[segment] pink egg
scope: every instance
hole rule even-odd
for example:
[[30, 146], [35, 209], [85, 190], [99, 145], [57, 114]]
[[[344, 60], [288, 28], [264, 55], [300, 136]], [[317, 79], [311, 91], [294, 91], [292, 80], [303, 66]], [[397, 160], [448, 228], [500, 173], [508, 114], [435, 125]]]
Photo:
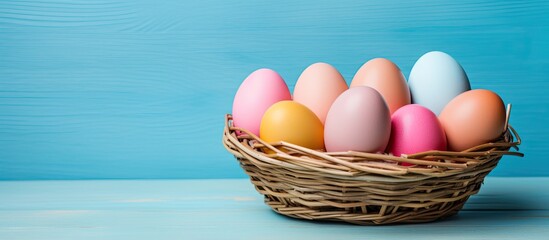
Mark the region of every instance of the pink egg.
[[401, 156], [401, 154], [410, 154], [432, 150], [446, 150], [447, 143], [445, 134], [441, 125], [436, 115], [429, 109], [418, 104], [412, 104], [401, 107], [392, 115], [391, 124], [392, 125], [391, 136], [387, 150], [389, 152], [396, 156]]
[[324, 133], [325, 146], [328, 151], [332, 152], [347, 151], [378, 152], [383, 152], [385, 149], [389, 140], [391, 128], [390, 112], [388, 107], [381, 94], [372, 88], [363, 86], [359, 86], [349, 89], [342, 93], [333, 103], [327, 115], [325, 124]]
[[288, 87], [281, 76], [276, 72], [270, 69], [263, 68], [255, 71], [248, 76], [241, 84], [234, 98], [232, 114], [234, 126], [246, 129], [259, 136], [261, 120], [266, 110], [273, 104], [283, 100], [291, 100], [291, 95]]

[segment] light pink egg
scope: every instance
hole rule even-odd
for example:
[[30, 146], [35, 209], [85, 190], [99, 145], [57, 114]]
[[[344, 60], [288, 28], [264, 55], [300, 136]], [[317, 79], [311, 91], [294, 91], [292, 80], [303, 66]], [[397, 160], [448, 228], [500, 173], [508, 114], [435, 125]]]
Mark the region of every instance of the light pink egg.
[[325, 148], [330, 152], [348, 151], [377, 152], [383, 152], [388, 144], [391, 128], [391, 120], [389, 108], [380, 93], [373, 88], [362, 86], [359, 86], [349, 89], [342, 93], [333, 103], [328, 113], [325, 124], [324, 132]]
[[[391, 126], [392, 124], [391, 137], [387, 151], [396, 156], [401, 156], [401, 154], [410, 154], [432, 150], [446, 150], [446, 137], [442, 127], [436, 115], [430, 110], [418, 104], [411, 104], [400, 108], [392, 115]], [[402, 164], [406, 166], [410, 164]]]
[[291, 100], [291, 95], [288, 87], [281, 76], [276, 72], [270, 69], [263, 68], [255, 71], [248, 76], [241, 84], [234, 98], [232, 114], [234, 126], [246, 129], [259, 136], [261, 120], [266, 110], [273, 104], [283, 100]]
[[295, 86], [293, 94], [293, 100], [306, 106], [316, 114], [323, 124], [325, 123], [326, 116], [332, 104], [341, 93], [348, 89], [348, 87], [343, 77], [336, 68], [326, 63], [315, 63], [306, 68], [299, 77]]

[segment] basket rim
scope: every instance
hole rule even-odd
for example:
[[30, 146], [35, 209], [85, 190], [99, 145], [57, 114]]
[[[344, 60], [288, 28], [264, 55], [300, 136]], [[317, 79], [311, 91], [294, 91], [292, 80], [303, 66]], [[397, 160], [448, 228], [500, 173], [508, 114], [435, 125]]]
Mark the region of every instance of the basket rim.
[[[479, 165], [494, 165], [488, 171], [492, 169], [503, 155], [524, 156], [524, 154], [519, 152], [518, 146], [522, 141], [515, 129], [506, 122], [506, 129], [502, 135], [494, 141], [476, 146], [460, 152], [448, 151], [428, 151], [407, 155], [395, 156], [384, 153], [370, 153], [354, 151], [342, 152], [324, 152], [310, 149], [286, 142], [268, 143], [249, 131], [232, 125], [232, 114], [226, 114], [223, 141], [224, 147], [237, 158], [245, 158], [249, 160], [255, 165], [259, 166], [264, 165], [280, 167], [297, 171], [315, 171], [322, 175], [330, 175], [338, 178], [361, 179], [373, 181], [387, 181], [387, 177], [393, 181], [405, 181], [427, 179], [433, 177], [441, 177], [465, 174], [478, 174], [478, 170], [483, 172], [487, 170]], [[412, 166], [404, 166], [397, 164], [403, 162], [412, 164]], [[237, 130], [243, 134], [237, 135]], [[267, 154], [265, 150], [272, 152]]]

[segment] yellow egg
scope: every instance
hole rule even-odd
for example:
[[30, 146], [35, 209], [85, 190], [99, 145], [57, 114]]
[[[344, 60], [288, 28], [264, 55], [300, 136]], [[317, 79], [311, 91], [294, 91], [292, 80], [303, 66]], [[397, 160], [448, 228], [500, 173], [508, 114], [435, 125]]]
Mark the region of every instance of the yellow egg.
[[273, 143], [283, 141], [305, 147], [310, 149], [319, 150], [324, 149], [323, 125], [318, 117], [312, 111], [302, 104], [292, 101], [281, 101], [268, 108], [262, 118], [260, 126], [260, 138], [266, 142]]

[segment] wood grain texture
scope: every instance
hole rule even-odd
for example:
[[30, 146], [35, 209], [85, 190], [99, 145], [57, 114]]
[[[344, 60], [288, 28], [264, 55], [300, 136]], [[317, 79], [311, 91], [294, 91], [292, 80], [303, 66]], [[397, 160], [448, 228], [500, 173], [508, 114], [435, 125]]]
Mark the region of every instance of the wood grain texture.
[[546, 239], [549, 232], [549, 194], [545, 191], [549, 178], [500, 178], [488, 177], [480, 193], [469, 200], [465, 207], [458, 215], [442, 221], [424, 224], [381, 226], [359, 226], [347, 224], [314, 222], [289, 218], [277, 214], [264, 204], [261, 196], [257, 194], [247, 179], [219, 180], [125, 180], [65, 181], [4, 181], [0, 183], [0, 239], [173, 239], [406, 239]]
[[374, 57], [386, 57], [398, 64], [406, 76], [417, 58], [427, 51], [442, 50], [452, 55], [465, 67], [474, 88], [487, 88], [498, 92], [506, 102], [514, 103], [511, 123], [525, 140], [521, 150], [527, 154], [523, 159], [505, 158], [492, 174], [498, 176], [548, 176], [549, 169], [543, 153], [547, 149], [548, 123], [549, 27], [549, 3], [545, 1], [393, 1], [228, 1], [125, 0], [113, 1], [57, 0], [53, 1], [16, 0], [0, 2], [0, 179], [212, 178], [245, 177], [234, 160], [222, 147], [220, 142], [224, 114], [230, 111], [233, 97], [241, 81], [256, 68], [267, 67], [274, 69], [284, 77], [292, 89], [301, 71], [313, 62], [324, 61], [336, 66], [349, 82], [362, 63]]

